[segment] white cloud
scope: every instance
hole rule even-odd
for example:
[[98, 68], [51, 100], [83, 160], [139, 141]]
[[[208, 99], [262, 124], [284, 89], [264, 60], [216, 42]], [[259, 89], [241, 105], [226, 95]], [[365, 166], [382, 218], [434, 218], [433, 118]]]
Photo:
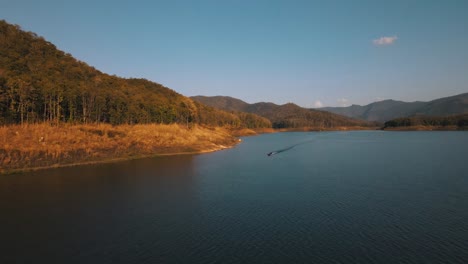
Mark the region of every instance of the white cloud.
[[384, 100], [382, 97], [377, 97], [374, 99], [376, 103], [377, 102]]
[[342, 106], [345, 107], [345, 106], [349, 106], [350, 104], [348, 99], [344, 98], [340, 98], [338, 99], [337, 100], [337, 101], [341, 107]]
[[324, 106], [322, 102], [318, 100], [316, 100], [313, 105], [314, 108], [320, 108]]
[[391, 45], [395, 43], [395, 41], [399, 38], [396, 36], [386, 36], [375, 39], [372, 41], [374, 45], [380, 46]]

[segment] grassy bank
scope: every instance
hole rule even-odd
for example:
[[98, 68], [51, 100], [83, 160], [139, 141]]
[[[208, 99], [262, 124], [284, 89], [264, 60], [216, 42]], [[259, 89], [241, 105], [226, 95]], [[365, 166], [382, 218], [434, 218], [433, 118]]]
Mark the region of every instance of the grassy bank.
[[238, 137], [245, 136], [254, 136], [260, 134], [271, 133], [280, 132], [272, 128], [257, 128], [253, 129], [245, 128], [241, 128], [243, 129], [239, 129], [231, 130], [230, 133], [234, 136]]
[[179, 125], [158, 125], [154, 124], [142, 125], [127, 125], [113, 126], [105, 124], [95, 125], [66, 125], [54, 126], [47, 124], [36, 124], [24, 126], [8, 126], [0, 127], [0, 173], [6, 173], [18, 171], [80, 164], [93, 163], [150, 156], [174, 154], [210, 152], [230, 147], [236, 144], [237, 140], [228, 130], [221, 128], [211, 128], [196, 126], [189, 128]]
[[170, 125], [150, 124], [144, 125], [124, 125], [114, 126], [106, 124], [92, 125], [66, 125], [35, 124], [26, 126], [14, 125], [0, 127], [0, 173], [9, 173], [21, 171], [74, 165], [106, 162], [153, 156], [211, 152], [231, 147], [240, 141], [234, 137], [258, 135], [256, 134], [292, 131], [310, 131], [351, 130], [376, 129], [367, 127], [348, 127], [326, 128], [312, 127], [297, 129], [274, 129], [270, 128], [258, 129], [241, 129], [231, 130], [224, 128], [214, 128], [195, 125], [189, 128], [185, 126], [176, 124]]

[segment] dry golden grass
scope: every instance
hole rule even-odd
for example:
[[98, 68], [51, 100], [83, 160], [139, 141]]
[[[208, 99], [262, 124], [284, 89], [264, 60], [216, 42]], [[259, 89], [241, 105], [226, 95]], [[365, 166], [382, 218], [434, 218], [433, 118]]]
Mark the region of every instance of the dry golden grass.
[[150, 124], [146, 125], [128, 125], [112, 126], [107, 124], [91, 125], [65, 125], [55, 126], [47, 124], [35, 124], [23, 126], [6, 126], [0, 127], [0, 173], [44, 167], [62, 166], [63, 165], [105, 161], [107, 160], [168, 154], [205, 152], [212, 151], [232, 146], [237, 140], [233, 138], [228, 130], [221, 128], [207, 128], [196, 126], [189, 128], [175, 124], [169, 125]]
[[241, 128], [239, 129], [233, 129], [231, 130], [231, 134], [237, 137], [240, 136], [252, 136], [260, 134], [269, 133], [273, 133], [278, 132], [272, 128], [256, 128], [252, 129], [246, 128]]

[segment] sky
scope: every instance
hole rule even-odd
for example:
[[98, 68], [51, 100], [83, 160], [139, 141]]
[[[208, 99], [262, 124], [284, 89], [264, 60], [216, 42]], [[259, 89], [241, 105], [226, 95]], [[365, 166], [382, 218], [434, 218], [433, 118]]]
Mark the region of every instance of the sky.
[[123, 77], [143, 78], [160, 83], [186, 96], [201, 95], [211, 96], [222, 95], [235, 97], [250, 103], [263, 101], [281, 104], [292, 102], [304, 107], [363, 105], [386, 99], [409, 101], [425, 101], [468, 92], [468, 0], [422, 0], [360, 0], [326, 1], [264, 0], [169, 1], [45, 0], [0, 0], [0, 18], [42, 36], [62, 50], [106, 73]]

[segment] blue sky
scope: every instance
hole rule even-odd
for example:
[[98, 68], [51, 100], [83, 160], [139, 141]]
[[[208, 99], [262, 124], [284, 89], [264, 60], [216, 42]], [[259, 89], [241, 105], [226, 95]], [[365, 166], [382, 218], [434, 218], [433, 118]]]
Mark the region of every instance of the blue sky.
[[106, 1], [0, 0], [0, 18], [41, 35], [64, 51], [104, 72], [124, 77], [142, 77], [165, 85], [184, 95], [229, 95], [249, 102], [268, 101], [278, 103], [293, 102], [305, 107], [365, 104], [384, 99], [393, 99], [406, 101], [427, 100], [468, 92], [468, 1], [369, 0], [337, 1], [254, 1], [177, 1]]

